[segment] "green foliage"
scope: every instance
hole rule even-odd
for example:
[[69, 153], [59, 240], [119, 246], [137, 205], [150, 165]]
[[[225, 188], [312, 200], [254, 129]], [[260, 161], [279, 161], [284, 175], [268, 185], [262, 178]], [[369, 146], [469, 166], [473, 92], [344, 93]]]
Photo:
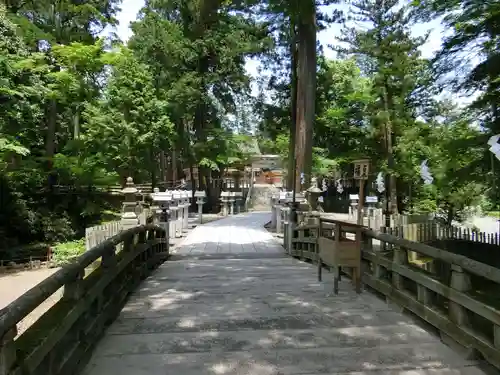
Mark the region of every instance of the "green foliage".
[[[237, 130], [244, 130], [240, 123], [224, 121], [244, 106], [247, 118], [253, 104], [249, 99], [250, 81], [245, 71], [245, 57], [257, 55], [269, 45], [266, 25], [248, 17], [241, 5], [225, 1], [204, 9], [197, 6], [197, 1], [184, 2], [168, 1], [147, 3], [141, 18], [133, 25], [134, 35], [126, 46], [97, 36], [104, 26], [115, 24], [118, 1], [92, 0], [79, 5], [71, 1], [41, 2], [10, 2], [0, 12], [0, 168], [2, 206], [0, 213], [1, 247], [39, 241], [63, 242], [82, 235], [84, 228], [100, 221], [107, 211], [116, 209], [114, 201], [97, 192], [96, 186], [120, 183], [131, 175], [136, 183], [163, 181], [192, 165], [201, 167], [208, 186], [212, 175], [215, 179], [228, 165], [245, 161], [249, 155], [239, 146], [249, 142], [248, 131], [236, 135]], [[59, 192], [58, 185], [66, 186], [67, 192]], [[173, 156], [168, 166], [164, 162], [169, 154]]]
[[[373, 174], [390, 172], [395, 178], [395, 193], [400, 212], [436, 212], [448, 222], [465, 217], [475, 206], [498, 211], [500, 173], [492, 173], [491, 159], [485, 145], [488, 135], [499, 132], [498, 3], [487, 1], [421, 0], [411, 6], [394, 1], [354, 0], [348, 13], [322, 14], [318, 7], [335, 1], [257, 0], [205, 2], [168, 0], [147, 1], [138, 19], [132, 24], [133, 37], [124, 45], [111, 38], [98, 38], [103, 27], [116, 24], [119, 0], [95, 0], [84, 2], [39, 0], [25, 2], [15, 0], [0, 9], [0, 216], [0, 247], [4, 248], [38, 241], [63, 243], [81, 236], [84, 228], [102, 220], [116, 203], [96, 191], [96, 186], [123, 182], [130, 175], [138, 183], [180, 179], [185, 168], [200, 166], [200, 185], [215, 202], [220, 194], [209, 181], [220, 176], [228, 166], [246, 162], [257, 138], [262, 153], [279, 153], [284, 163], [289, 157], [292, 94], [291, 63], [298, 28], [316, 5], [318, 30], [335, 20], [356, 20], [356, 27], [344, 26], [337, 60], [327, 60], [318, 49], [312, 169], [316, 175], [333, 176], [337, 171], [351, 175], [353, 158], [371, 157]], [[410, 30], [421, 17], [428, 19], [441, 16], [451, 32], [437, 58], [431, 61], [422, 58], [419, 51], [426, 37], [414, 38]], [[457, 108], [435, 98], [450, 76], [450, 68], [467, 66], [463, 52], [473, 45], [483, 58], [451, 81], [453, 90], [483, 90], [471, 108]], [[250, 97], [251, 80], [244, 68], [247, 58], [259, 58], [265, 68], [256, 80], [260, 91], [258, 98]], [[433, 186], [423, 186], [418, 166], [426, 158], [435, 178]], [[57, 185], [67, 186], [72, 193], [59, 193]], [[390, 134], [392, 150], [385, 144]], [[388, 166], [389, 154], [395, 162]]]
[[81, 255], [85, 252], [85, 239], [78, 240], [60, 243], [57, 244], [52, 248], [53, 260], [57, 266], [62, 266], [71, 262], [75, 258]]

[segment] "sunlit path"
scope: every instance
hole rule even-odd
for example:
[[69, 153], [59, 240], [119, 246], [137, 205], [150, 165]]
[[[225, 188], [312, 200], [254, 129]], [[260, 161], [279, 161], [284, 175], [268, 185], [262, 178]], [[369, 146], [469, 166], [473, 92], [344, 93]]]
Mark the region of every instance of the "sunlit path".
[[269, 218], [269, 213], [252, 213], [225, 219], [197, 228], [189, 236], [179, 250], [179, 259], [166, 262], [150, 277], [141, 284], [97, 347], [85, 371], [84, 375], [163, 375], [168, 374], [197, 375], [219, 374], [238, 375], [336, 374], [405, 375], [479, 375], [484, 373], [475, 367], [475, 362], [465, 360], [408, 317], [396, 311], [367, 291], [357, 296], [349, 282], [341, 281], [339, 296], [331, 295], [332, 284], [328, 275], [325, 282], [317, 283], [316, 267], [285, 256], [283, 251], [262, 226]]
[[249, 255], [283, 255], [284, 251], [272, 235], [263, 228], [264, 224], [270, 221], [271, 216], [269, 212], [254, 212], [254, 213], [238, 215], [226, 218], [204, 225], [196, 227], [182, 243], [176, 253], [180, 255], [225, 255], [230, 254], [236, 256]]

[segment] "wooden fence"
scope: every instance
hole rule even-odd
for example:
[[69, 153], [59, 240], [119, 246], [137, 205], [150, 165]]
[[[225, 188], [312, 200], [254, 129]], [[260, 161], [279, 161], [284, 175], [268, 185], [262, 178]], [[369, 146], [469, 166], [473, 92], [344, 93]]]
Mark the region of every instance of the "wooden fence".
[[87, 251], [108, 239], [116, 235], [120, 232], [121, 228], [121, 221], [113, 221], [104, 224], [98, 225], [91, 227], [85, 229], [85, 241], [86, 251]]
[[[500, 269], [454, 253], [349, 223], [326, 219], [321, 219], [319, 225], [305, 225], [292, 230], [288, 222], [285, 229], [289, 234], [285, 236], [285, 245], [287, 252], [291, 255], [316, 262], [320, 270], [324, 263], [323, 258], [319, 261], [319, 248], [318, 243], [320, 238], [333, 239], [337, 234], [341, 240], [352, 238], [361, 244], [361, 274], [363, 283], [403, 308], [424, 320], [438, 329], [443, 340], [458, 343], [469, 350], [469, 355], [483, 358], [500, 369], [500, 299], [498, 291], [500, 287]], [[418, 261], [409, 255], [410, 251], [419, 254]], [[341, 270], [350, 275], [350, 269]], [[333, 230], [342, 226], [343, 230]]]
[[[118, 234], [121, 230], [121, 221], [113, 221], [92, 227], [86, 228], [85, 233], [85, 243], [87, 251], [92, 248], [98, 245], [104, 241]], [[139, 220], [139, 225], [144, 225], [148, 224], [153, 214], [153, 212], [148, 205], [142, 205], [142, 209], [140, 212], [136, 212]]]
[[49, 267], [53, 266], [51, 249], [50, 245], [41, 243], [30, 245], [10, 248], [8, 253], [4, 253], [2, 258], [0, 258], [0, 273], [7, 271], [14, 271], [36, 269], [43, 267]]
[[425, 243], [437, 240], [443, 240], [454, 239], [471, 241], [496, 245], [500, 245], [500, 237], [498, 232], [494, 233], [489, 233], [476, 231], [469, 228], [465, 228], [453, 226], [447, 226], [434, 222], [429, 222], [425, 223], [417, 223], [405, 225], [394, 228], [383, 228], [384, 232], [412, 241]]

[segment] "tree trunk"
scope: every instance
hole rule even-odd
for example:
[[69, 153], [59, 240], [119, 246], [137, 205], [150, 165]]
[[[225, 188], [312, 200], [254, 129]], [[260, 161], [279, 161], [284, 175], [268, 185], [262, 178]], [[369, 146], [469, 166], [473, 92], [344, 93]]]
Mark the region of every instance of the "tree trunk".
[[384, 105], [387, 118], [385, 122], [384, 137], [385, 135], [386, 152], [388, 167], [389, 174], [388, 185], [387, 189], [389, 194], [390, 212], [393, 216], [394, 215], [398, 214], [397, 191], [397, 180], [394, 174], [394, 166], [393, 143], [393, 128], [391, 118], [391, 114], [389, 110], [392, 106], [392, 100], [389, 99], [387, 85], [384, 88], [383, 99]]
[[178, 173], [177, 154], [176, 147], [175, 145], [172, 151], [171, 167], [172, 171], [172, 185], [175, 187], [177, 185], [178, 181]]
[[158, 160], [155, 153], [151, 147], [150, 152], [150, 165], [151, 181], [151, 185], [153, 190], [157, 185], [157, 170], [158, 166], [156, 161]]
[[79, 139], [80, 135], [80, 113], [78, 108], [77, 107], [74, 117], [74, 124], [73, 122], [74, 127], [73, 132], [74, 130], [74, 140]]
[[300, 185], [300, 174], [304, 172], [305, 184], [302, 188], [308, 186], [311, 177], [312, 165], [312, 146], [313, 126], [315, 114], [316, 74], [316, 12], [314, 0], [307, 0], [307, 4], [303, 9], [299, 20], [297, 29], [298, 39], [298, 70], [297, 93], [296, 142], [295, 152], [296, 162], [296, 183], [298, 188]]
[[452, 205], [449, 205], [447, 212], [446, 223], [446, 225], [451, 226], [453, 222], [454, 213], [454, 209]]
[[291, 41], [290, 45], [291, 65], [291, 104], [290, 102], [291, 116], [290, 130], [289, 149], [288, 172], [287, 179], [287, 190], [293, 190], [293, 171], [295, 167], [295, 150], [296, 128], [297, 104], [297, 48], [295, 26], [292, 18], [290, 18], [290, 23]]
[[166, 173], [165, 175], [166, 169], [166, 160], [165, 151], [161, 150], [163, 151], [160, 151], [159, 159], [160, 169], [160, 180], [162, 184], [162, 187], [164, 183], [165, 185], [166, 177]]
[[46, 151], [46, 156], [48, 160], [48, 170], [52, 170], [52, 159], [55, 153], [56, 132], [57, 128], [57, 104], [55, 100], [51, 100], [49, 104], [49, 109], [47, 121], [48, 121], [47, 127], [47, 131], [45, 147]]

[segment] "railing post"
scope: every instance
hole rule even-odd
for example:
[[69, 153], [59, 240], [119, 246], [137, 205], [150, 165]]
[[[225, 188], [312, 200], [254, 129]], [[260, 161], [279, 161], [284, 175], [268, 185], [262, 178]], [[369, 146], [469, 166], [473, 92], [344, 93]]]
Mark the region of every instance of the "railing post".
[[[406, 265], [408, 262], [408, 257], [406, 249], [402, 248], [399, 246], [394, 246], [393, 249], [393, 263], [400, 265]], [[402, 276], [395, 271], [393, 271], [392, 276], [392, 280], [393, 286], [399, 290], [403, 290], [404, 289], [403, 284], [403, 276]]]
[[417, 284], [417, 299], [418, 301], [426, 306], [430, 306], [431, 304], [431, 294], [429, 290], [424, 286], [420, 284]]
[[284, 207], [283, 210], [283, 241], [285, 249], [288, 254], [290, 253], [290, 250], [288, 242], [289, 234], [289, 224], [290, 226], [289, 220], [288, 207]]
[[319, 240], [319, 239], [322, 235], [323, 231], [321, 218], [319, 218], [318, 229], [316, 241], [316, 248], [315, 246], [316, 252], [316, 258], [318, 270], [318, 282], [322, 282], [322, 263], [320, 255]]
[[364, 232], [361, 232], [362, 246], [363, 246], [362, 250], [365, 250], [371, 252], [373, 251], [373, 239]]
[[16, 352], [14, 344], [14, 339], [17, 335], [17, 329], [15, 326], [7, 332], [3, 337], [0, 337], [0, 375], [8, 375], [12, 367], [16, 360]]
[[[452, 264], [451, 267], [451, 276], [450, 287], [458, 291], [463, 292], [468, 292], [471, 288], [470, 276], [458, 265]], [[466, 309], [460, 305], [450, 300], [448, 310], [450, 319], [456, 324], [460, 326], [468, 326], [468, 314]]]
[[114, 246], [112, 246], [107, 249], [105, 254], [103, 254], [101, 263], [102, 267], [106, 268], [110, 268], [114, 266], [116, 263], [116, 250]]
[[67, 300], [73, 301], [77, 301], [83, 296], [84, 292], [82, 283], [85, 276], [85, 270], [79, 270], [72, 281], [64, 285], [63, 298]]
[[369, 236], [363, 231], [360, 232], [361, 240], [361, 253], [360, 264], [361, 262], [360, 269], [360, 277], [362, 281], [364, 273], [369, 274], [370, 272], [370, 266], [368, 262], [363, 261], [363, 253], [364, 251], [372, 253], [374, 249], [373, 248], [373, 238]]
[[498, 350], [500, 350], [500, 326], [495, 324], [493, 325], [494, 331], [494, 347]]
[[[378, 262], [374, 264], [373, 274], [376, 279], [381, 279], [384, 275], [384, 269]], [[375, 251], [380, 257], [380, 252], [385, 250], [386, 244], [384, 241], [380, 241], [380, 244], [378, 248], [379, 249]], [[385, 230], [385, 227], [382, 227], [381, 230]]]

